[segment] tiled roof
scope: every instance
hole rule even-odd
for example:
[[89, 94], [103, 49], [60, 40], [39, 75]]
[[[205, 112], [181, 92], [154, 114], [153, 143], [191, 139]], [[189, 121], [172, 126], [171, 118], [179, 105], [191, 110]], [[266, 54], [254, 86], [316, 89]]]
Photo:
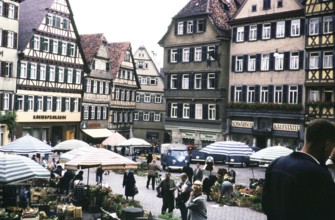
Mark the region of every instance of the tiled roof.
[[94, 57], [98, 52], [103, 42], [107, 42], [106, 38], [105, 38], [104, 34], [100, 33], [98, 34], [88, 34], [80, 35], [81, 43], [84, 53], [86, 59], [89, 65], [92, 63]]
[[47, 12], [46, 9], [51, 7], [54, 0], [26, 0], [21, 3], [20, 2], [19, 19], [19, 39], [18, 50], [21, 51], [25, 49], [30, 40], [33, 35], [33, 29], [37, 29], [42, 22]]
[[173, 20], [184, 19], [196, 16], [201, 16], [208, 15], [213, 25], [221, 36], [227, 36], [229, 33], [230, 27], [228, 23], [233, 15], [237, 10], [244, 0], [191, 0], [188, 4], [173, 17]]
[[112, 75], [116, 75], [120, 68], [125, 56], [126, 52], [131, 46], [130, 42], [115, 42], [113, 43], [109, 43], [108, 46], [110, 56], [110, 60], [112, 71]]

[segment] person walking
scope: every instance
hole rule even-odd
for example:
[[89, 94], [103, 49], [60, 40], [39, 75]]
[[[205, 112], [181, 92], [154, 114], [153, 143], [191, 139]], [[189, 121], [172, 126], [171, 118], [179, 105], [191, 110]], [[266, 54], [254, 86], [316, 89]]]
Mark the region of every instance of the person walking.
[[174, 208], [174, 192], [176, 188], [176, 185], [173, 179], [170, 178], [171, 176], [170, 172], [165, 174], [165, 179], [160, 182], [156, 189], [159, 194], [160, 192], [162, 197], [163, 203], [161, 213], [163, 214], [167, 213], [166, 212], [167, 209], [169, 213], [172, 213]]
[[151, 179], [152, 188], [154, 191], [155, 187], [155, 180], [157, 176], [157, 172], [161, 170], [157, 164], [156, 165], [156, 160], [153, 160], [148, 166], [148, 174], [146, 187], [148, 190], [150, 182]]
[[148, 165], [152, 162], [153, 158], [153, 156], [151, 152], [152, 151], [149, 151], [147, 157], [147, 163]]
[[135, 192], [135, 187], [136, 181], [134, 175], [134, 173], [130, 170], [124, 173], [123, 182], [123, 186], [125, 189], [125, 194], [127, 201], [129, 196], [133, 198], [131, 199], [134, 200]]
[[190, 166], [190, 162], [185, 163], [187, 164], [182, 168], [182, 173], [186, 173], [188, 177], [188, 179], [192, 184], [193, 170]]
[[205, 161], [205, 165], [204, 170], [208, 171], [209, 173], [208, 177], [209, 176], [212, 175], [212, 172], [214, 168], [214, 158], [212, 156], [208, 156]]
[[187, 220], [206, 220], [207, 218], [207, 210], [206, 206], [205, 201], [202, 195], [202, 185], [201, 181], [197, 180], [193, 183], [192, 188], [192, 190], [190, 194], [189, 200], [186, 203], [186, 207], [188, 210]]
[[193, 182], [197, 181], [197, 180], [201, 182], [202, 182], [203, 178], [203, 171], [200, 167], [200, 163], [198, 161], [196, 164], [196, 167], [193, 172]]
[[101, 166], [99, 166], [96, 171], [96, 183], [97, 185], [102, 183], [102, 180], [104, 171], [103, 171]]
[[287, 156], [280, 157], [273, 161], [266, 170], [265, 177], [265, 181], [262, 196], [262, 207], [269, 220], [297, 220], [334, 219], [335, 195], [335, 184], [330, 174], [325, 165], [326, 160], [334, 149], [335, 145], [335, 124], [325, 119], [315, 119], [308, 124], [305, 136], [305, 143], [301, 151], [296, 151]]
[[187, 220], [187, 211], [188, 211], [185, 205], [185, 203], [189, 198], [191, 190], [192, 190], [191, 185], [192, 185], [190, 181], [189, 182], [188, 177], [186, 173], [182, 173], [180, 177], [181, 178], [181, 182], [179, 183], [177, 188], [178, 192], [178, 194], [176, 200], [176, 207], [180, 209], [181, 215], [182, 220]]

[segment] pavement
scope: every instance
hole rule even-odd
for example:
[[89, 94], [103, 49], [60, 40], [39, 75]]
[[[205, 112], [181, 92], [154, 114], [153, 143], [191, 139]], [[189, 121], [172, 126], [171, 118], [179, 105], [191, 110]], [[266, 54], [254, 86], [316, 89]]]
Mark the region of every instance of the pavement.
[[[215, 202], [206, 202], [208, 219], [211, 220], [266, 220], [266, 216], [262, 213], [253, 210], [249, 208], [230, 206], [221, 206]], [[149, 210], [156, 218], [161, 213], [162, 199], [156, 197], [156, 191], [151, 189], [151, 187], [147, 190], [146, 185], [147, 177], [139, 176], [135, 175], [136, 182], [139, 192], [135, 197], [135, 200], [138, 200], [145, 210]], [[254, 168], [233, 168], [237, 174], [236, 179], [236, 183], [244, 185], [249, 185], [249, 178], [264, 178], [264, 169], [256, 167]], [[110, 174], [103, 176], [103, 184], [108, 184], [116, 194], [124, 194], [124, 188], [122, 187], [123, 175], [117, 174], [111, 171]], [[87, 176], [89, 179], [89, 184], [95, 184], [95, 169], [86, 169], [84, 175], [84, 183], [87, 183]], [[99, 213], [94, 214], [88, 213], [83, 213], [83, 220], [93, 220], [100, 219]], [[174, 217], [180, 217], [180, 213], [179, 209], [174, 209], [173, 214]], [[172, 177], [178, 182], [180, 173], [176, 172], [177, 173], [172, 173]], [[215, 167], [217, 169], [223, 166], [219, 165]]]

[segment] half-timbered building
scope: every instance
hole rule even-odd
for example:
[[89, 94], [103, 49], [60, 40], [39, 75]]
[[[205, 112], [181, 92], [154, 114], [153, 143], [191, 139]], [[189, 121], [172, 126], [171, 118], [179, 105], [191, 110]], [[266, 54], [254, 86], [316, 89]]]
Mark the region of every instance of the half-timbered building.
[[18, 126], [16, 130], [16, 136], [19, 137], [28, 133], [42, 140], [51, 141], [53, 146], [60, 141], [78, 137], [80, 129], [81, 115], [81, 109], [83, 85], [83, 75], [84, 71], [88, 72], [79, 39], [79, 35], [75, 25], [70, 5], [68, 0], [26, 0], [21, 4], [19, 28], [19, 44], [18, 48], [19, 52], [17, 90], [14, 105], [17, 115]]
[[304, 0], [281, 1], [277, 0], [248, 0], [243, 3], [231, 22], [232, 30], [230, 83], [230, 89], [228, 115], [229, 137], [234, 140], [243, 141], [262, 148], [272, 145], [284, 145], [290, 147], [295, 147], [303, 140], [304, 124], [304, 83], [305, 79], [304, 68], [304, 22]]
[[19, 16], [19, 3], [22, 1], [16, 0], [1, 0], [0, 3], [0, 146], [6, 144], [10, 141], [11, 135], [6, 122], [1, 120], [1, 117], [13, 111], [13, 103], [14, 95], [16, 91], [16, 80], [17, 58], [18, 60], [17, 51], [18, 42]]
[[175, 142], [189, 144], [193, 144], [199, 147], [204, 146], [212, 142], [223, 139], [226, 132], [226, 110], [228, 90], [230, 34], [230, 27], [228, 23], [242, 1], [237, 0], [233, 1], [223, 0], [190, 0], [172, 19], [167, 31], [159, 42], [160, 46], [164, 48], [164, 60], [163, 64], [164, 72], [164, 81], [165, 85], [164, 94], [166, 101], [166, 110], [165, 129], [170, 133], [170, 142]]
[[132, 132], [133, 120], [134, 112], [136, 108], [136, 93], [140, 86], [137, 75], [135, 63], [130, 42], [119, 42], [115, 43], [109, 43], [108, 46], [109, 50], [111, 67], [113, 78], [113, 84], [111, 94], [111, 99], [110, 104], [108, 128], [117, 131], [125, 137], [128, 138], [132, 136]]
[[82, 119], [81, 126], [83, 138], [87, 143], [97, 144], [101, 144], [102, 141], [112, 133], [108, 128], [108, 111], [109, 107], [112, 81], [112, 77], [109, 60], [110, 58], [107, 44], [108, 44], [104, 34], [86, 34], [84, 35], [80, 35], [81, 43], [88, 66], [90, 69], [90, 73], [84, 77], [82, 112]]
[[136, 110], [134, 114], [134, 119], [133, 134], [135, 137], [144, 139], [150, 143], [154, 146], [164, 142], [165, 129], [164, 126], [165, 109], [164, 92], [164, 84], [163, 79], [159, 72], [155, 63], [145, 46], [141, 45], [134, 54], [138, 78], [138, 79], [142, 88], [138, 90], [136, 96]]
[[335, 5], [333, 0], [306, 0], [306, 9], [305, 13], [306, 19], [306, 28], [307, 28], [305, 40], [306, 40], [306, 80], [305, 84], [306, 88], [306, 118], [307, 122], [315, 118], [325, 118], [334, 121], [335, 117], [335, 78], [334, 74], [335, 66]]

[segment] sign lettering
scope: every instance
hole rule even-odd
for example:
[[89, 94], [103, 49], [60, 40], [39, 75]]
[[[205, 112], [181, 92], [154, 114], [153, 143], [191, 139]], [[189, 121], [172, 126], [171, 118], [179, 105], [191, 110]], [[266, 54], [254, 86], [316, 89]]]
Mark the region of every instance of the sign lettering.
[[234, 127], [248, 128], [252, 128], [254, 124], [254, 122], [250, 121], [242, 121], [232, 120], [231, 126]]
[[291, 131], [296, 132], [300, 130], [300, 125], [292, 124], [286, 124], [278, 123], [274, 123], [273, 126], [273, 130], [289, 131]]

